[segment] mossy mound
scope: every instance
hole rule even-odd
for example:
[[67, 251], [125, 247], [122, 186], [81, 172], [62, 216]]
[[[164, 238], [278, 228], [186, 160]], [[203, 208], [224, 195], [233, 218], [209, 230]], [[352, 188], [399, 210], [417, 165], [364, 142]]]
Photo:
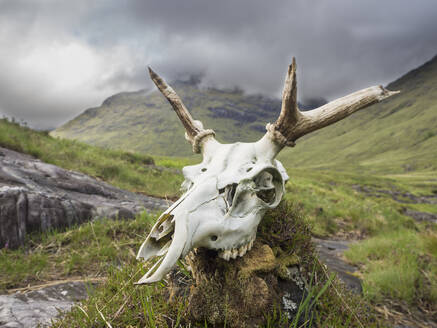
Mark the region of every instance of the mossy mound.
[[[225, 261], [217, 257], [215, 251], [200, 249], [192, 254], [167, 276], [166, 280], [156, 284], [136, 286], [132, 284], [148, 270], [139, 263], [129, 265], [120, 270], [114, 270], [104, 285], [97, 289], [91, 297], [65, 315], [54, 327], [77, 327], [81, 326], [104, 327], [109, 323], [114, 327], [291, 327], [366, 327], [381, 326], [370, 313], [365, 301], [345, 291], [337, 281], [329, 278], [324, 267], [319, 264], [312, 245], [310, 231], [303, 219], [297, 206], [283, 201], [278, 208], [267, 213], [258, 228], [257, 239], [251, 251], [241, 258]], [[191, 273], [186, 269], [191, 267]]]
[[[289, 204], [282, 202], [278, 208], [267, 213], [261, 222], [254, 247], [245, 255], [228, 261], [218, 258], [215, 251], [204, 249], [199, 249], [188, 256], [186, 260], [191, 269], [193, 281], [187, 290], [188, 302], [187, 317], [192, 322], [207, 323], [215, 327], [225, 326], [230, 327], [257, 327], [266, 323], [268, 316], [276, 310], [286, 311], [286, 316], [292, 320], [296, 315], [299, 304], [307, 294], [305, 287], [314, 258], [309, 230], [299, 215]], [[177, 282], [173, 281], [173, 287], [181, 289]], [[305, 322], [301, 320], [300, 325]]]
[[253, 248], [243, 257], [228, 262], [219, 258], [212, 251], [201, 249], [187, 260], [193, 270], [193, 283], [190, 287], [188, 313], [190, 321], [199, 322], [206, 322], [214, 326], [243, 327], [257, 327], [266, 322], [266, 316], [276, 308], [281, 308], [282, 299], [286, 294], [295, 296], [289, 300], [293, 304], [293, 309], [297, 309], [298, 305], [304, 294], [304, 284], [293, 282], [291, 278], [287, 280], [287, 286], [278, 276], [279, 263], [268, 245], [256, 242]]

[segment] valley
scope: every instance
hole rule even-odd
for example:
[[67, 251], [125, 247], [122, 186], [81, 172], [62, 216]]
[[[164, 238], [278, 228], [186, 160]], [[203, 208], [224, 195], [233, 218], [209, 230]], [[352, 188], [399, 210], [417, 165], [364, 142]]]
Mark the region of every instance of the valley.
[[[390, 84], [388, 89], [401, 90], [401, 94], [357, 113], [345, 120], [305, 137], [293, 148], [284, 150], [279, 156], [291, 179], [287, 182], [285, 200], [301, 213], [313, 236], [327, 243], [331, 241], [350, 245], [340, 258], [358, 269], [352, 274], [361, 280], [364, 299], [371, 304], [383, 326], [388, 322], [421, 327], [432, 327], [436, 313], [437, 295], [437, 165], [437, 57]], [[183, 138], [183, 129], [163, 97], [155, 91], [142, 91], [118, 94], [105, 100], [101, 107], [90, 109], [51, 133], [37, 132], [6, 120], [0, 120], [0, 146], [28, 154], [66, 169], [78, 171], [130, 191], [172, 200], [181, 195], [179, 187], [183, 180], [181, 167], [200, 162], [200, 156], [193, 156], [189, 145]], [[0, 288], [8, 290], [46, 283], [58, 279], [111, 277], [108, 284], [120, 284], [143, 270], [134, 260], [135, 253], [156, 217], [156, 213], [140, 214], [134, 221], [101, 221], [30, 236], [24, 246], [17, 250], [1, 249]], [[216, 131], [218, 139], [223, 142], [252, 141], [263, 135], [263, 124], [274, 120], [280, 110], [278, 101], [259, 96], [247, 96], [240, 90], [199, 89], [195, 81], [184, 81], [173, 85], [194, 116]], [[111, 310], [123, 309], [130, 296], [122, 290], [110, 295]], [[143, 304], [146, 320], [154, 319], [147, 305]], [[99, 317], [98, 312], [91, 303], [86, 303], [87, 309]], [[163, 304], [159, 304], [157, 309], [169, 309]], [[68, 317], [75, 320], [76, 312]], [[125, 267], [120, 272], [114, 268]]]

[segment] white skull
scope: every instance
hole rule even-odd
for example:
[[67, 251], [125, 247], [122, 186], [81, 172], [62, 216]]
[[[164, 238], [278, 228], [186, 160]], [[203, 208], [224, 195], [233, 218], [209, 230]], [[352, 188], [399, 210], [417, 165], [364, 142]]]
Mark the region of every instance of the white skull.
[[287, 73], [282, 99], [281, 112], [275, 124], [267, 124], [267, 133], [256, 143], [221, 144], [215, 139], [213, 130], [205, 130], [199, 121], [194, 121], [178, 96], [171, 87], [149, 68], [151, 78], [173, 107], [186, 129], [186, 138], [192, 143], [194, 152], [202, 152], [203, 162], [197, 165], [185, 167], [183, 171], [185, 179], [182, 186], [186, 193], [161, 215], [140, 249], [137, 258], [146, 260], [156, 257], [160, 257], [154, 266], [137, 283], [149, 283], [161, 280], [172, 268], [180, 257], [184, 257], [192, 249], [202, 247], [217, 250], [219, 256], [226, 260], [244, 255], [251, 247], [256, 236], [257, 227], [267, 209], [277, 207], [284, 193], [284, 185], [288, 177], [281, 163], [274, 158], [284, 146], [294, 146], [295, 140], [304, 135], [340, 120], [358, 110], [397, 93], [389, 91], [380, 86], [376, 86], [361, 90], [305, 113], [299, 111], [297, 104], [296, 66], [294, 58]]
[[256, 236], [257, 227], [267, 209], [277, 207], [284, 193], [284, 184], [288, 177], [281, 163], [270, 156], [270, 152], [263, 148], [263, 142], [249, 143], [221, 144], [210, 138], [201, 164], [183, 167], [184, 180], [182, 187], [185, 191], [181, 198], [162, 214], [139, 250], [138, 258], [149, 259], [155, 256], [161, 256], [162, 261], [142, 278], [138, 283], [148, 283], [161, 280], [166, 273], [173, 267], [178, 259], [194, 248], [203, 247], [219, 251], [218, 255], [226, 260], [244, 255], [251, 247]]

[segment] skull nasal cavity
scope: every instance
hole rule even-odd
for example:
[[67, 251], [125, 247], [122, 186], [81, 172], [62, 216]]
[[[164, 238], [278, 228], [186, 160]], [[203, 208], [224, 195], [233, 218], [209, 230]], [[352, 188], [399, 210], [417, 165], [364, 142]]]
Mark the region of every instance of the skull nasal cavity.
[[228, 185], [226, 188], [226, 200], [227, 202], [229, 207], [232, 207], [233, 201], [236, 191], [238, 184], [231, 184], [233, 185]]

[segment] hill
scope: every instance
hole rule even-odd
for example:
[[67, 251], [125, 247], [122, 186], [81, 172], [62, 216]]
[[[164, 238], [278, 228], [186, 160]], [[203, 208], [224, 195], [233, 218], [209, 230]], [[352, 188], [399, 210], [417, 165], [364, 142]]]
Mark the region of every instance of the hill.
[[[166, 155], [181, 156], [192, 155], [191, 147], [184, 138], [184, 129], [165, 98], [155, 89], [152, 91], [142, 90], [135, 92], [126, 92], [114, 95], [105, 100], [100, 107], [88, 109], [77, 117], [54, 131], [51, 135], [65, 138], [74, 139], [99, 146], [123, 149], [156, 155]], [[196, 119], [200, 120], [209, 128], [214, 129], [222, 142], [232, 142], [236, 140], [251, 141], [260, 137], [265, 131], [265, 124], [276, 117], [280, 110], [280, 101], [259, 96], [247, 96], [240, 90], [199, 89], [198, 81], [192, 79], [188, 81], [175, 81], [172, 85]]]
[[[412, 219], [406, 216], [412, 213], [424, 214], [437, 213], [435, 201], [437, 187], [435, 176], [421, 174], [419, 179], [402, 180], [399, 176], [388, 178], [325, 170], [286, 168], [291, 178], [287, 185], [285, 198], [293, 203], [296, 210], [301, 211], [315, 235], [325, 237], [367, 239], [353, 245], [345, 255], [351, 263], [359, 267], [360, 276], [363, 280], [363, 294], [376, 304], [393, 304], [397, 311], [392, 313], [390, 307], [385, 311], [390, 319], [399, 320], [399, 308], [407, 309], [414, 322], [426, 320], [425, 312], [417, 312], [420, 307], [433, 315], [431, 310], [437, 299], [437, 285], [434, 278], [436, 270], [436, 243], [435, 224], [423, 218]], [[104, 300], [103, 294], [110, 298], [107, 302], [110, 306], [100, 308], [113, 324], [118, 310], [127, 303], [125, 294], [113, 286], [125, 287], [135, 274], [144, 269], [131, 255], [140, 245], [155, 217], [142, 216], [133, 221], [95, 221], [61, 232], [32, 236], [26, 246], [17, 250], [2, 249], [0, 256], [0, 288], [12, 288], [80, 276], [86, 277], [109, 276], [108, 283], [83, 307], [94, 321], [89, 311], [97, 299]], [[162, 196], [175, 196], [182, 179], [179, 168], [199, 160], [194, 158], [183, 159], [155, 157], [89, 146], [79, 142], [55, 139], [42, 132], [38, 132], [4, 120], [0, 120], [0, 146], [26, 153], [52, 164], [79, 171], [133, 191]], [[130, 305], [125, 307], [125, 318], [131, 319]], [[76, 311], [76, 319], [85, 320], [82, 311]], [[127, 268], [126, 274], [120, 275], [119, 267]], [[138, 299], [143, 300], [150, 296], [140, 294]], [[66, 320], [77, 325], [70, 315]], [[360, 301], [360, 308], [369, 311]], [[155, 313], [167, 313], [160, 309]]]
[[[342, 121], [311, 134], [298, 141], [296, 148], [284, 150], [279, 157], [287, 167], [330, 168], [379, 174], [384, 173], [410, 173], [414, 171], [435, 171], [437, 167], [437, 89], [437, 56], [420, 67], [408, 73], [386, 87], [390, 90], [401, 90], [401, 94], [361, 111]], [[152, 91], [123, 92], [106, 99], [100, 107], [88, 109], [76, 118], [52, 132], [53, 136], [78, 140], [95, 145], [158, 155], [185, 156], [192, 155], [190, 145], [182, 138], [184, 131], [178, 119], [165, 99], [156, 89]], [[220, 142], [251, 141], [256, 140], [265, 133], [265, 124], [276, 119], [280, 109], [280, 101], [258, 95], [246, 95], [240, 90], [203, 89], [199, 87], [199, 81], [194, 78], [188, 81], [176, 81], [172, 85], [196, 119], [201, 120], [206, 127], [214, 129]]]
[[[79, 171], [87, 175], [109, 183], [119, 188], [164, 198], [174, 198], [178, 193], [182, 178], [178, 169], [189, 162], [189, 160], [172, 158], [171, 164], [164, 158], [153, 158], [147, 155], [109, 149], [105, 149], [66, 139], [58, 140], [49, 136], [46, 132], [34, 130], [21, 126], [17, 123], [10, 122], [6, 119], [0, 119], [0, 146], [11, 150], [30, 155], [43, 161], [69, 170]], [[7, 177], [7, 173], [2, 173], [2, 168], [0, 164], [0, 179]], [[0, 152], [0, 157], [5, 155]]]
[[[152, 91], [144, 90], [133, 92], [123, 92], [110, 97], [104, 101], [100, 107], [88, 109], [74, 119], [52, 132], [52, 136], [74, 139], [98, 146], [122, 149], [155, 155], [192, 156], [191, 148], [184, 138], [184, 130], [180, 122], [165, 98], [156, 90]], [[194, 77], [187, 81], [176, 81], [171, 84], [180, 96], [194, 117], [202, 121], [206, 127], [214, 129], [219, 140], [225, 143], [240, 141], [252, 141], [261, 137], [265, 132], [265, 124], [276, 119], [280, 111], [281, 101], [257, 95], [245, 95], [240, 89], [226, 90], [199, 87], [199, 80]], [[316, 107], [324, 103], [324, 99], [315, 99], [302, 107], [306, 110]]]
[[330, 168], [346, 170], [363, 171], [376, 174], [385, 173], [399, 174], [404, 173], [412, 174], [413, 171], [437, 171], [437, 56], [418, 68], [411, 71], [387, 86], [388, 90], [400, 90], [401, 93], [386, 100], [361, 111], [342, 121], [315, 132], [298, 141], [295, 149], [288, 150], [281, 152], [281, 158], [286, 166], [295, 167]]

